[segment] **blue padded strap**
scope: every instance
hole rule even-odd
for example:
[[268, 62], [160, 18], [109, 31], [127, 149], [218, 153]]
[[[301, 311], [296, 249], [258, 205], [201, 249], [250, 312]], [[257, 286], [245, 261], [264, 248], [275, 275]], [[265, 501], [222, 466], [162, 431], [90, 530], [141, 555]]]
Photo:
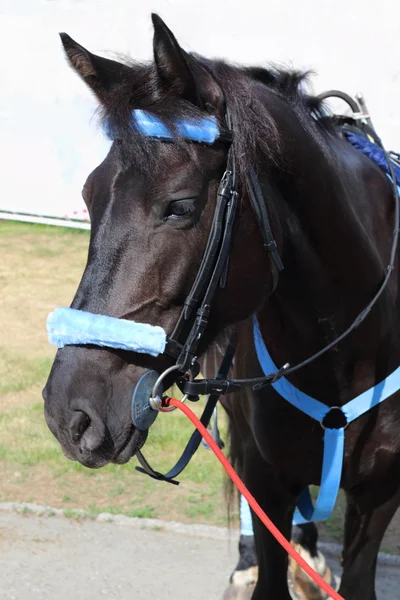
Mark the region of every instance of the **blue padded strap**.
[[314, 508], [311, 498], [309, 488], [305, 488], [298, 499], [297, 508], [294, 513], [293, 522], [296, 525], [313, 521], [319, 521], [328, 519], [335, 505], [340, 486], [343, 463], [344, 451], [344, 428], [336, 429], [326, 428], [324, 436], [324, 446], [322, 472], [320, 488], [316, 503]]
[[[321, 422], [325, 416], [330, 410], [328, 406], [299, 390], [284, 377], [283, 377], [271, 385], [285, 400], [309, 416]], [[254, 316], [253, 327], [255, 346], [258, 359], [265, 376], [272, 374], [278, 370], [269, 353], [265, 345], [260, 329], [258, 321], [256, 316]]]
[[240, 535], [250, 536], [253, 535], [253, 531], [252, 518], [250, 507], [247, 501], [242, 494], [240, 497]]
[[166, 345], [166, 332], [160, 327], [92, 313], [64, 307], [55, 309], [47, 318], [47, 330], [50, 343], [59, 348], [69, 345], [78, 345], [89, 344], [149, 354], [153, 357], [163, 353]]

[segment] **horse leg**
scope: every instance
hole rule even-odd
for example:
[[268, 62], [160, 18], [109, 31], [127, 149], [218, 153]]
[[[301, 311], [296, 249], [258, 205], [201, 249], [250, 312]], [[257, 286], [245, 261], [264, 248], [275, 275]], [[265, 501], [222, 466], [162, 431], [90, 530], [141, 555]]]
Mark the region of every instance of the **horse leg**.
[[376, 600], [375, 585], [375, 577], [377, 562], [377, 556], [384, 533], [400, 503], [400, 490], [377, 506], [371, 506], [367, 500], [373, 496], [373, 490], [364, 490], [363, 494], [347, 493], [347, 500], [348, 506], [346, 514], [343, 559], [343, 571], [342, 580], [339, 592], [346, 600]]
[[312, 558], [315, 558], [318, 554], [317, 544], [318, 542], [318, 531], [315, 523], [309, 522], [311, 523], [301, 524], [297, 525], [293, 530], [293, 541], [303, 547], [309, 553]]
[[223, 596], [223, 600], [249, 600], [251, 599], [258, 576], [258, 563], [253, 535], [242, 535], [241, 533], [239, 543], [239, 560], [230, 578], [229, 585]]
[[[240, 495], [240, 520], [239, 561], [230, 578], [230, 584], [223, 596], [223, 600], [250, 600], [258, 577], [258, 563], [255, 546], [250, 508], [244, 498]], [[339, 581], [334, 578], [323, 554], [317, 550], [318, 532], [315, 523], [307, 523], [295, 527], [293, 532], [292, 543], [297, 550], [303, 557], [326, 581], [337, 589]], [[288, 581], [291, 594], [298, 600], [323, 600], [327, 597], [320, 589], [302, 570], [293, 560], [289, 559]]]
[[223, 600], [249, 600], [251, 599], [258, 576], [258, 563], [255, 546], [251, 511], [247, 502], [243, 496], [239, 494], [240, 530], [240, 536], [238, 548], [239, 552], [239, 559], [235, 568], [230, 577], [229, 585], [223, 596]]
[[[258, 578], [252, 599], [255, 600], [274, 600], [278, 598], [281, 600], [291, 600], [291, 596], [289, 592], [287, 575], [288, 573], [288, 557], [285, 551], [265, 527], [257, 517], [254, 517], [254, 527], [255, 541], [258, 559], [259, 569]], [[291, 527], [291, 515], [288, 516], [289, 509], [283, 496], [268, 490], [267, 497], [262, 497], [259, 493], [257, 497], [259, 504], [287, 539], [289, 538]]]
[[[286, 538], [290, 540], [291, 530], [291, 525], [294, 507], [294, 500], [287, 491], [283, 489], [256, 450], [256, 452], [246, 453], [244, 464], [244, 480], [250, 491], [264, 511]], [[288, 557], [285, 551], [270, 533], [261, 521], [253, 514], [253, 521], [254, 537], [259, 566], [258, 579], [251, 600], [292, 600], [289, 592], [287, 576], [288, 568]]]
[[[340, 579], [333, 575], [324, 555], [317, 549], [318, 537], [318, 531], [315, 523], [307, 523], [296, 526], [293, 531], [292, 544], [300, 555], [313, 567], [315, 571], [325, 579], [325, 581], [335, 589], [339, 588]], [[288, 574], [290, 590], [298, 600], [325, 600], [327, 596], [319, 587], [300, 567], [292, 558], [289, 558], [289, 570]]]
[[[231, 577], [231, 583], [237, 586], [252, 586], [253, 589], [258, 576], [258, 562], [256, 554], [252, 521], [252, 516], [250, 508], [244, 497], [240, 494], [240, 528], [239, 551], [239, 561]], [[252, 596], [249, 593], [249, 598]]]

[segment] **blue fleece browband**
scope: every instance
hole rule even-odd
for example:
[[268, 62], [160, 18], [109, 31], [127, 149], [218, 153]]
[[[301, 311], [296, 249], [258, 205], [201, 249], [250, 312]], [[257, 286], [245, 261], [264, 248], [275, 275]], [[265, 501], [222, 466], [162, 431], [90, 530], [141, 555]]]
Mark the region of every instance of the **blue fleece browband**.
[[69, 345], [84, 345], [88, 344], [148, 354], [155, 357], [164, 352], [166, 344], [166, 333], [162, 327], [144, 323], [140, 323], [74, 309], [62, 307], [56, 309], [49, 314], [47, 321], [47, 330], [50, 343], [59, 348]]
[[[189, 140], [209, 144], [213, 144], [220, 138], [220, 130], [216, 118], [212, 116], [190, 119], [178, 119], [174, 120], [174, 125], [175, 131], [173, 130], [157, 116], [150, 112], [135, 108], [132, 112], [132, 116], [134, 127], [145, 136], [161, 140], [174, 140], [177, 135]], [[112, 127], [107, 126], [107, 134], [113, 139], [119, 137], [113, 132]]]

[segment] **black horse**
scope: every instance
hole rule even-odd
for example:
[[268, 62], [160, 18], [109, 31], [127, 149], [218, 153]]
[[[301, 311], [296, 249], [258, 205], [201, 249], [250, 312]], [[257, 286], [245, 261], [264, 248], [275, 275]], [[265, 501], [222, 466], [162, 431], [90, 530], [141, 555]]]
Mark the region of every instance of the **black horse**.
[[[217, 190], [228, 160], [228, 145], [222, 141], [211, 145], [191, 143], [177, 134], [174, 143], [163, 143], [145, 136], [133, 126], [131, 109], [144, 109], [155, 114], [173, 129], [177, 119], [197, 119], [212, 114], [225, 129], [227, 108], [230, 116], [240, 204], [235, 217], [226, 285], [216, 292], [198, 354], [204, 353], [220, 332], [234, 324], [237, 332], [236, 371], [241, 378], [263, 376], [254, 345], [252, 317], [256, 313], [262, 335], [276, 364], [298, 363], [337, 338], [369, 302], [381, 284], [389, 258], [394, 220], [394, 201], [391, 183], [376, 165], [350, 146], [338, 128], [315, 116], [319, 102], [301, 92], [302, 75], [285, 71], [242, 68], [185, 53], [162, 21], [154, 15], [154, 64], [118, 63], [91, 54], [65, 34], [61, 37], [70, 63], [97, 96], [116, 140], [104, 162], [89, 176], [83, 191], [92, 225], [88, 262], [72, 306], [86, 311], [161, 325], [169, 334], [174, 329], [201, 262], [213, 218]], [[67, 346], [58, 352], [44, 393], [46, 420], [67, 456], [91, 467], [101, 467], [109, 462], [126, 463], [144, 443], [147, 435], [132, 426], [130, 409], [133, 387], [147, 368], [161, 372], [173, 363], [167, 354], [154, 358], [144, 355], [89, 346]], [[342, 482], [348, 504], [345, 528], [341, 593], [347, 600], [373, 600], [377, 554], [384, 532], [400, 502], [400, 405], [396, 394], [347, 426]], [[321, 475], [322, 433], [320, 425], [282, 399], [273, 389], [263, 388], [257, 391], [247, 388], [232, 403], [232, 444], [246, 484], [271, 519], [288, 538], [298, 494], [309, 484], [319, 484]], [[387, 377], [400, 363], [397, 269], [364, 323], [326, 353], [287, 378], [299, 388], [330, 406], [340, 406]], [[252, 598], [288, 600], [287, 555], [257, 519], [253, 519], [260, 575]], [[249, 196], [252, 168], [258, 173], [284, 269], [277, 280], [271, 254], [267, 254]]]

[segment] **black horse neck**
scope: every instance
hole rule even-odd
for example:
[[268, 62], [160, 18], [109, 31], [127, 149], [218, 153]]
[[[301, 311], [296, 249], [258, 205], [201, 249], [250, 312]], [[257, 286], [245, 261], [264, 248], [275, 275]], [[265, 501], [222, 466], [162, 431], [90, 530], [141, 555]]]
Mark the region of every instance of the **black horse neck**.
[[[309, 357], [339, 336], [370, 301], [384, 278], [389, 256], [393, 227], [393, 198], [390, 184], [378, 168], [337, 135], [321, 133], [321, 142], [306, 133], [294, 116], [284, 122], [283, 139], [288, 140], [286, 162], [291, 170], [277, 175], [275, 183], [280, 192], [279, 202], [272, 201], [280, 231], [281, 254], [285, 267], [276, 290], [259, 314], [261, 329], [271, 355], [278, 366], [288, 362], [293, 365]], [[383, 378], [399, 364], [400, 358], [393, 334], [397, 313], [393, 299], [397, 293], [392, 284], [384, 293], [364, 323], [332, 350], [291, 376], [291, 381], [305, 392], [330, 402], [337, 405], [345, 402]]]

